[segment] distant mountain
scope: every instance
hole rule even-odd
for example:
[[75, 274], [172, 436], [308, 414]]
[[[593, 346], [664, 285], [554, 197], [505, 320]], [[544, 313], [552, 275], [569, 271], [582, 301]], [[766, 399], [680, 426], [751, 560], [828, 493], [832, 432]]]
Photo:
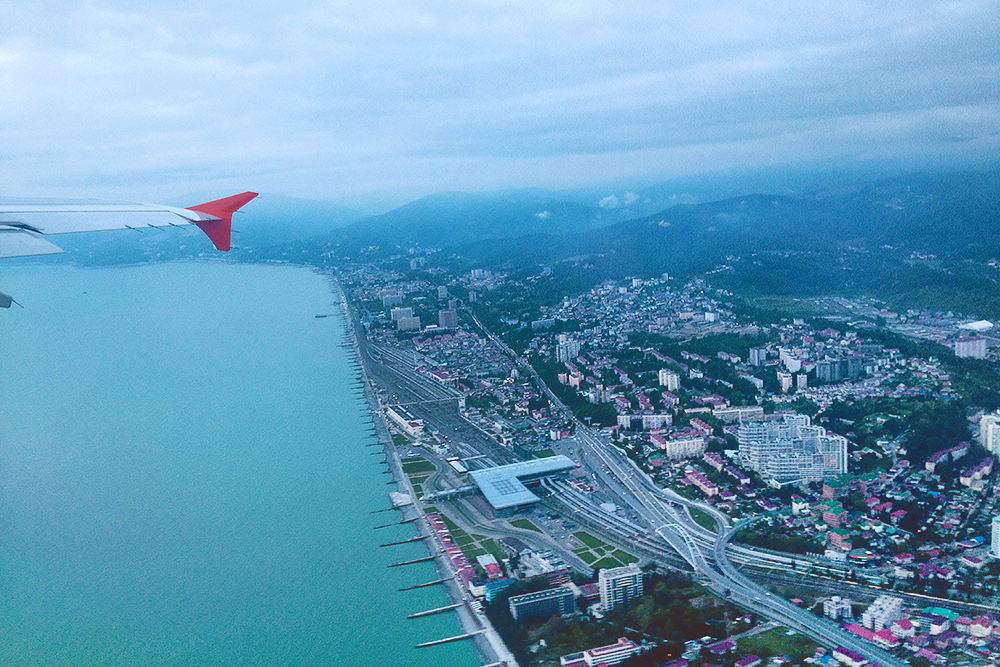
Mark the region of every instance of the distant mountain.
[[621, 214], [607, 212], [600, 207], [566, 200], [544, 190], [521, 190], [512, 192], [485, 195], [453, 192], [441, 193], [422, 198], [384, 214], [367, 218], [338, 232], [335, 237], [345, 248], [375, 245], [390, 249], [418, 246], [425, 248], [443, 248], [501, 238], [513, 238], [534, 234], [560, 235], [592, 230], [620, 220]]
[[263, 193], [238, 213], [234, 220], [234, 228], [237, 233], [237, 242], [242, 246], [260, 246], [321, 236], [356, 222], [364, 217], [361, 213], [336, 203]]
[[579, 234], [500, 240], [463, 246], [456, 251], [472, 266], [511, 268], [536, 264], [570, 265], [591, 275], [593, 280], [631, 275], [649, 277], [667, 272], [682, 275], [711, 274], [712, 283], [746, 294], [805, 296], [809, 295], [863, 293], [951, 304], [968, 312], [1000, 313], [1000, 271], [987, 263], [1000, 257], [1000, 172], [912, 176], [816, 191], [799, 196], [747, 195], [714, 202], [675, 205], [658, 213]]

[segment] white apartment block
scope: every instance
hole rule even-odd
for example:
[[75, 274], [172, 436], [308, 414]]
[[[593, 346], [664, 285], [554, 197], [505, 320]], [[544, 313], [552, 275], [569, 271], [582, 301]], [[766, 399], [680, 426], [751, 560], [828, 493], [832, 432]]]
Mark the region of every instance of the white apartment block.
[[986, 339], [978, 337], [962, 337], [955, 341], [954, 346], [955, 356], [965, 358], [986, 359]]
[[832, 619], [837, 622], [848, 621], [853, 620], [853, 613], [850, 599], [845, 599], [838, 596], [834, 596], [824, 601], [823, 606], [825, 616]]
[[980, 443], [987, 451], [993, 454], [1000, 454], [1000, 414], [984, 414], [980, 421]]
[[659, 385], [666, 387], [667, 391], [674, 391], [680, 388], [680, 376], [676, 373], [667, 369], [661, 369], [658, 373]]
[[605, 569], [600, 570], [598, 581], [602, 609], [609, 611], [620, 605], [643, 596], [643, 577], [641, 569], [635, 563], [624, 567]]
[[750, 422], [742, 424], [738, 429], [739, 459], [741, 464], [754, 470], [766, 479], [782, 483], [801, 480], [819, 481], [825, 478], [847, 473], [847, 439], [834, 433], [828, 434], [824, 428], [812, 425], [809, 416], [790, 414], [784, 416], [782, 421]]
[[662, 445], [654, 441], [654, 445], [663, 450], [665, 458], [672, 460], [678, 460], [700, 456], [704, 453], [706, 441], [704, 437], [694, 437], [690, 438], [686, 438], [666, 440]]
[[902, 599], [886, 595], [882, 595], [877, 598], [865, 611], [862, 615], [862, 624], [868, 629], [878, 632], [884, 628], [890, 627], [894, 621], [903, 617], [902, 612]]
[[992, 530], [992, 537], [990, 554], [993, 558], [1000, 559], [1000, 516], [994, 516], [991, 526]]
[[762, 406], [735, 406], [726, 408], [714, 408], [712, 411], [713, 416], [721, 420], [727, 424], [737, 422], [741, 423], [749, 421], [764, 421], [764, 411]]

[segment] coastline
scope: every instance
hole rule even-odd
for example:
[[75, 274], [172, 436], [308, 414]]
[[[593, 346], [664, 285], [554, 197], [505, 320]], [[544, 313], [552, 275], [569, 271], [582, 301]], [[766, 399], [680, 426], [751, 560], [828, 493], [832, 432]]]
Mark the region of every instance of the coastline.
[[473, 611], [459, 583], [457, 573], [443, 549], [434, 539], [435, 532], [429, 529], [425, 514], [417, 499], [408, 477], [403, 471], [402, 462], [392, 440], [384, 412], [373, 388], [359, 342], [364, 333], [340, 282], [332, 272], [323, 272], [331, 283], [331, 287], [344, 318], [346, 341], [351, 347], [363, 381], [365, 398], [373, 425], [377, 432], [385, 457], [385, 462], [389, 465], [396, 492], [405, 494], [411, 498], [411, 504], [397, 507], [403, 519], [418, 518], [414, 523], [419, 535], [429, 535], [432, 539], [423, 541], [429, 555], [434, 557], [434, 563], [440, 578], [447, 580], [444, 585], [451, 603], [460, 605], [455, 611], [463, 633], [478, 633], [473, 636], [476, 652], [482, 664], [505, 664], [511, 667], [517, 667], [517, 662], [489, 621], [484, 613]]

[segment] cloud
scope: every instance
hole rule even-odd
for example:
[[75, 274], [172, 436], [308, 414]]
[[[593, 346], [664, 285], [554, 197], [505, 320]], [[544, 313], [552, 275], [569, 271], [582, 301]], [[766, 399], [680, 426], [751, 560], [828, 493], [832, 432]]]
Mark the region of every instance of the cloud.
[[[714, 170], [814, 161], [845, 165], [869, 159], [965, 164], [997, 158], [996, 122], [1000, 109], [1000, 41], [995, 27], [1000, 3], [970, 0], [944, 4], [928, 0], [892, 5], [837, 0], [821, 7], [791, 1], [693, 4], [532, 3], [322, 3], [310, 0], [260, 4], [96, 1], [88, 4], [0, 2], [0, 140], [0, 175], [8, 194], [129, 196], [244, 186], [305, 196], [344, 198], [379, 192], [411, 197], [439, 190], [581, 186], [627, 178], [651, 179]], [[628, 206], [625, 194], [607, 203]]]

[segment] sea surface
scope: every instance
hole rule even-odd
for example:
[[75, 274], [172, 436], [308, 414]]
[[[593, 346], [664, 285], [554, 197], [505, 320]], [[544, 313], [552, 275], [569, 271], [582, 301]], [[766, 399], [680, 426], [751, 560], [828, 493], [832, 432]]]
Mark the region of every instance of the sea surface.
[[427, 554], [419, 543], [379, 549], [377, 544], [413, 536], [413, 526], [373, 527], [399, 518], [396, 512], [371, 513], [389, 506], [387, 479], [370, 443], [367, 407], [359, 393], [351, 348], [342, 346], [346, 328], [326, 278], [304, 268], [212, 262], [185, 262], [96, 269], [5, 262], [0, 268], [0, 286], [24, 304], [0, 315], [0, 665], [37, 666], [401, 666], [476, 665], [470, 641], [416, 650], [413, 644], [460, 633], [453, 612], [407, 621], [406, 614], [448, 603], [441, 586], [400, 593], [397, 588], [438, 578], [431, 563], [390, 569], [387, 564]]

